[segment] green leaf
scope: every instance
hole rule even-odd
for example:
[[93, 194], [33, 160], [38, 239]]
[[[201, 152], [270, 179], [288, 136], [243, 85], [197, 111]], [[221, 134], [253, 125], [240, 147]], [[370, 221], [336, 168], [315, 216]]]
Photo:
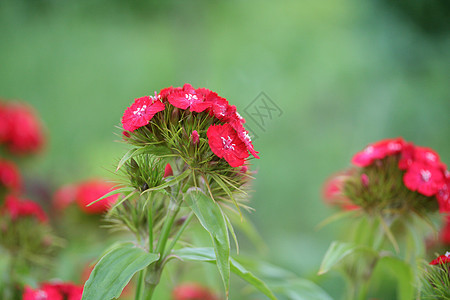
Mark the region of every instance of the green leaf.
[[143, 249], [135, 247], [132, 243], [117, 246], [101, 258], [99, 262], [97, 263], [84, 287], [82, 300], [107, 300], [119, 297], [123, 289], [128, 283], [136, 272], [140, 271], [159, 259], [159, 254], [149, 253]]
[[325, 255], [322, 261], [318, 274], [321, 275], [327, 272], [338, 263], [347, 256], [353, 254], [357, 252], [366, 252], [371, 255], [375, 256], [378, 255], [376, 251], [366, 246], [358, 245], [358, 244], [334, 241], [330, 246]]
[[415, 291], [414, 272], [412, 266], [406, 262], [398, 258], [390, 256], [385, 256], [380, 259], [379, 263], [380, 267], [384, 266], [391, 271], [393, 275], [397, 278], [397, 285], [398, 283], [397, 292], [397, 299], [402, 300], [407, 300], [414, 299]]
[[[250, 272], [239, 263], [235, 260], [231, 258], [230, 261], [231, 267], [231, 271], [249, 283], [271, 299], [277, 299], [274, 295], [264, 282], [257, 278], [254, 274]], [[172, 252], [177, 257], [182, 260], [190, 261], [211, 262], [216, 262], [216, 257], [215, 253], [212, 248], [184, 248]]]
[[87, 205], [88, 207], [96, 203], [97, 202], [102, 200], [110, 196], [121, 193], [130, 192], [134, 191], [134, 188], [126, 187], [121, 188], [115, 189], [99, 198], [95, 200]]
[[230, 245], [226, 221], [222, 212], [218, 204], [214, 200], [207, 196], [198, 188], [190, 188], [184, 196], [184, 200], [197, 217], [203, 227], [208, 231], [211, 236], [215, 252], [217, 259], [216, 263], [222, 278], [226, 290], [227, 292], [229, 287], [230, 265]]

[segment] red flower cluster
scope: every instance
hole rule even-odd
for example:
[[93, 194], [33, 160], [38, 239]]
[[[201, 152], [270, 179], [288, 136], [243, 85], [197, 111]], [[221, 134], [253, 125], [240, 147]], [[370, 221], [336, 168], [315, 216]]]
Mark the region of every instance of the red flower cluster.
[[405, 142], [402, 138], [397, 138], [393, 139], [386, 139], [367, 146], [364, 150], [354, 155], [352, 161], [356, 166], [363, 167], [369, 166], [376, 161], [392, 155], [398, 155], [399, 159], [398, 168], [405, 171], [403, 182], [407, 188], [429, 197], [436, 196], [439, 202], [441, 212], [450, 212], [449, 186], [450, 184], [450, 174], [447, 170], [446, 165], [441, 162], [438, 154], [430, 148], [416, 146], [412, 143]]
[[428, 264], [432, 265], [441, 265], [445, 264], [450, 263], [450, 252], [446, 252], [446, 254], [444, 255], [442, 255], [437, 258], [433, 260]]
[[0, 102], [0, 142], [6, 145], [11, 152], [19, 154], [36, 152], [42, 148], [44, 141], [41, 125], [33, 109], [29, 106], [23, 103], [7, 102]]
[[20, 190], [22, 185], [22, 181], [21, 176], [15, 164], [11, 162], [6, 160], [0, 159], [0, 188], [5, 187], [7, 190], [16, 191]]
[[174, 289], [172, 295], [174, 300], [216, 300], [218, 299], [210, 290], [195, 283], [189, 283], [178, 286]]
[[99, 214], [107, 211], [110, 207], [110, 206], [116, 202], [118, 195], [113, 195], [103, 199], [89, 206], [88, 205], [94, 201], [102, 197], [114, 189], [114, 185], [111, 184], [100, 179], [92, 179], [80, 183], [76, 185], [65, 185], [56, 191], [53, 197], [53, 204], [56, 209], [63, 210], [72, 203], [76, 202], [81, 209], [86, 213], [91, 214]]
[[25, 217], [29, 217], [34, 218], [41, 222], [47, 222], [47, 217], [45, 213], [39, 205], [35, 202], [28, 200], [21, 199], [11, 194], [6, 196], [4, 205], [1, 211], [4, 214], [8, 215], [13, 221], [19, 218]]
[[[233, 167], [235, 167], [243, 165], [250, 152], [255, 158], [259, 158], [258, 153], [254, 148], [248, 132], [243, 125], [245, 121], [236, 110], [235, 105], [230, 105], [226, 99], [221, 97], [216, 93], [204, 88], [194, 89], [190, 84], [186, 84], [181, 88], [179, 87], [175, 88], [171, 87], [162, 89], [158, 95], [139, 98], [125, 111], [122, 120], [123, 128], [128, 131], [132, 131], [143, 126], [147, 125], [156, 113], [164, 110], [166, 105], [169, 104], [180, 109], [198, 113], [206, 111], [213, 117], [220, 121], [223, 124], [213, 125], [208, 129], [207, 135], [212, 152], [221, 158], [223, 158]], [[192, 135], [193, 144], [197, 143], [199, 139], [198, 132], [194, 131]]]
[[30, 287], [25, 287], [23, 295], [23, 300], [81, 300], [83, 291], [83, 287], [70, 283], [56, 282], [58, 283], [44, 283], [37, 289], [33, 289]]

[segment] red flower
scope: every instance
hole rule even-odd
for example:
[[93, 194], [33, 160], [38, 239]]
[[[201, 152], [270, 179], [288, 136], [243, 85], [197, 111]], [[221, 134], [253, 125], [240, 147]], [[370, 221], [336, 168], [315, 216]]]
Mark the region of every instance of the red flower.
[[39, 289], [33, 290], [33, 289], [29, 287], [25, 287], [25, 289], [23, 295], [23, 300], [61, 300], [65, 299], [63, 297], [55, 287], [50, 286], [46, 286]]
[[450, 263], [450, 252], [446, 252], [446, 254], [440, 256], [429, 263], [431, 265], [441, 265], [445, 264]]
[[168, 164], [166, 164], [164, 172], [164, 178], [171, 176], [173, 176], [173, 171], [171, 166], [168, 162]]
[[249, 133], [243, 126], [239, 121], [235, 120], [231, 123], [231, 125], [236, 131], [240, 140], [244, 143], [247, 149], [255, 158], [259, 159], [258, 152], [255, 150], [250, 137]]
[[340, 172], [333, 175], [325, 182], [322, 192], [322, 196], [326, 204], [339, 206], [345, 210], [354, 210], [359, 209], [359, 206], [353, 204], [351, 200], [344, 195], [343, 190], [344, 185], [346, 180], [348, 179], [351, 174], [351, 170], [347, 170], [349, 171]]
[[10, 190], [12, 190], [16, 191], [20, 189], [22, 185], [22, 180], [19, 172], [15, 164], [9, 161], [4, 160], [0, 159], [0, 187], [4, 186], [5, 187]]
[[229, 105], [228, 101], [224, 98], [220, 97], [217, 93], [213, 92], [210, 92], [206, 97], [205, 103], [206, 102], [212, 103], [209, 112], [210, 110], [210, 114], [220, 120], [224, 120], [227, 116], [227, 110], [229, 106]]
[[53, 206], [58, 210], [63, 210], [76, 200], [77, 191], [77, 187], [74, 185], [69, 184], [61, 187], [54, 193], [53, 198]]
[[404, 145], [401, 153], [401, 157], [399, 163], [399, 167], [401, 170], [405, 170], [409, 168], [414, 162], [420, 162], [432, 166], [446, 170], [446, 166], [440, 161], [439, 155], [435, 151], [430, 148], [415, 146], [411, 143], [408, 143]]
[[182, 90], [178, 90], [173, 92], [168, 95], [168, 101], [174, 106], [181, 109], [185, 110], [190, 107], [190, 111], [197, 112], [201, 112], [212, 106], [211, 105], [213, 104], [209, 102], [205, 102], [205, 97], [203, 93], [199, 93], [189, 84], [185, 84]]
[[54, 282], [50, 283], [44, 283], [41, 288], [42, 289], [56, 289], [63, 297], [64, 295], [64, 299], [71, 300], [81, 300], [83, 291], [83, 286], [79, 286], [69, 282]]
[[11, 152], [19, 154], [30, 152], [35, 152], [41, 149], [44, 141], [41, 125], [33, 109], [28, 105], [20, 103], [6, 103], [0, 109], [0, 142], [6, 143]]
[[443, 183], [436, 194], [437, 201], [438, 200], [440, 211], [442, 213], [450, 213], [450, 177], [446, 176], [444, 185]]
[[6, 196], [4, 206], [4, 211], [10, 216], [12, 220], [15, 220], [22, 217], [32, 217], [36, 218], [39, 222], [47, 222], [47, 217], [45, 213], [39, 205], [35, 202], [27, 200], [22, 200], [11, 194]]
[[238, 135], [234, 129], [227, 123], [223, 125], [211, 125], [207, 131], [207, 135], [210, 147], [213, 153], [217, 155], [219, 158], [223, 158], [233, 167], [237, 167], [242, 165], [245, 163], [245, 159], [249, 156], [246, 145], [239, 139]]
[[155, 97], [147, 96], [135, 99], [135, 102], [129, 107], [125, 110], [122, 120], [123, 128], [128, 131], [132, 131], [143, 126], [147, 125], [156, 113], [164, 110], [165, 106], [162, 102]]
[[177, 88], [173, 88], [172, 86], [170, 87], [169, 87], [162, 89], [161, 90], [158, 95], [158, 98], [162, 100], [164, 102], [166, 102], [169, 95], [175, 92], [179, 91], [183, 90], [182, 89], [178, 87]]
[[113, 190], [114, 186], [113, 185], [102, 180], [98, 180], [94, 179], [81, 183], [78, 187], [76, 196], [76, 200], [80, 208], [85, 212], [89, 214], [97, 214], [102, 213], [107, 211], [110, 207], [117, 199], [118, 195], [113, 195], [103, 199], [89, 206], [88, 205], [94, 201], [102, 197]]
[[210, 291], [206, 288], [194, 283], [188, 283], [179, 286], [174, 289], [172, 295], [174, 300], [217, 300], [216, 296]]
[[414, 162], [409, 168], [403, 177], [403, 181], [407, 188], [413, 191], [416, 191], [426, 196], [432, 196], [436, 194], [442, 186], [444, 184], [444, 180], [442, 171], [432, 166], [430, 166], [420, 162]]
[[359, 152], [353, 156], [352, 161], [353, 164], [360, 167], [365, 167], [370, 165], [374, 160], [381, 159], [389, 155], [392, 155], [398, 153], [402, 150], [405, 143], [402, 138], [397, 138], [393, 139], [387, 139], [379, 141], [366, 147], [363, 151]]

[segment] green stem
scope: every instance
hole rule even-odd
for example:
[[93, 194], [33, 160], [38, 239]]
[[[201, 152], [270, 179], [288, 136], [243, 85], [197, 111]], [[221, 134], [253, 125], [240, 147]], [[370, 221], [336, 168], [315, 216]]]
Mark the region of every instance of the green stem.
[[151, 300], [153, 296], [156, 286], [157, 285], [150, 285], [148, 289], [148, 291], [147, 295], [145, 299], [147, 300]]
[[146, 270], [144, 269], [139, 272], [138, 287], [137, 285], [135, 296], [135, 300], [141, 300], [143, 296], [143, 292], [145, 287], [145, 276]]
[[153, 223], [152, 208], [153, 204], [150, 198], [151, 198], [150, 194], [149, 193], [148, 206], [148, 226], [149, 244], [149, 252], [153, 252]]
[[175, 246], [177, 242], [188, 225], [192, 219], [193, 215], [194, 215], [193, 212], [191, 212], [186, 219], [174, 238], [173, 239], [165, 254], [166, 257], [167, 255], [167, 253], [171, 251]]
[[159, 261], [161, 261], [165, 258], [163, 256], [164, 252], [170, 232], [176, 216], [177, 215], [180, 208], [180, 207], [177, 203], [177, 207], [173, 210], [171, 208], [169, 211], [169, 215], [167, 216], [163, 226], [161, 234], [157, 244], [156, 253], [158, 253], [161, 255]]

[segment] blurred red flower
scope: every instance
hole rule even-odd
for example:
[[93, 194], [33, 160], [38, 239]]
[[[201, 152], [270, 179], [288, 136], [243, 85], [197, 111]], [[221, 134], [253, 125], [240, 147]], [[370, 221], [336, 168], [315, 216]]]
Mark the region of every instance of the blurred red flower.
[[61, 187], [54, 193], [53, 198], [53, 205], [56, 209], [61, 211], [62, 210], [66, 209], [71, 203], [75, 202], [77, 194], [77, 187], [72, 184], [68, 184]]
[[359, 209], [359, 206], [353, 204], [349, 198], [345, 196], [343, 189], [345, 184], [345, 181], [351, 176], [352, 172], [351, 170], [346, 170], [348, 171], [339, 172], [333, 175], [327, 179], [323, 187], [322, 192], [322, 196], [326, 204], [330, 205], [339, 206], [345, 210], [354, 210]]
[[64, 300], [63, 296], [59, 293], [58, 289], [52, 286], [46, 286], [35, 290], [29, 287], [25, 287], [25, 289], [23, 295], [23, 300]]
[[450, 216], [446, 216], [444, 219], [444, 225], [441, 230], [440, 235], [440, 239], [442, 243], [446, 245], [450, 245]]
[[44, 288], [52, 289], [50, 288], [56, 289], [63, 297], [64, 295], [64, 299], [71, 300], [81, 300], [83, 291], [83, 286], [76, 285], [72, 283], [68, 282], [47, 282], [49, 283], [44, 283], [41, 288], [46, 289]]
[[132, 131], [143, 126], [147, 125], [156, 113], [164, 110], [165, 106], [162, 102], [155, 97], [149, 96], [145, 96], [140, 98], [135, 99], [135, 102], [131, 106], [127, 108], [123, 115], [122, 120], [123, 128], [127, 131]]
[[446, 254], [444, 255], [442, 255], [437, 258], [433, 260], [428, 264], [433, 265], [440, 265], [450, 263], [450, 252], [446, 252]]
[[166, 164], [164, 172], [164, 178], [171, 176], [173, 176], [173, 171], [171, 166], [168, 162], [168, 164]]
[[431, 196], [435, 195], [445, 182], [444, 183], [443, 171], [433, 166], [417, 161], [418, 162], [413, 162], [406, 172], [403, 178], [404, 183], [409, 190], [416, 191], [426, 196]]
[[41, 149], [44, 143], [44, 138], [41, 124], [34, 110], [30, 106], [23, 103], [11, 102], [0, 104], [0, 142], [6, 144], [10, 151], [16, 154], [21, 154], [33, 152], [36, 152]]
[[246, 145], [239, 138], [235, 130], [232, 128], [230, 124], [227, 123], [223, 125], [212, 125], [208, 128], [207, 133], [208, 138], [210, 147], [214, 154], [216, 154], [219, 158], [223, 158], [233, 167], [237, 167], [242, 165], [245, 163], [245, 159], [249, 156]]
[[78, 185], [76, 196], [76, 201], [80, 208], [85, 212], [89, 214], [97, 214], [102, 213], [107, 211], [110, 207], [117, 199], [118, 195], [113, 195], [105, 198], [89, 206], [88, 205], [94, 201], [102, 197], [114, 189], [114, 185], [99, 179], [94, 179], [83, 182]]
[[12, 194], [6, 195], [5, 201], [2, 212], [10, 216], [12, 220], [15, 220], [22, 217], [32, 217], [36, 218], [39, 222], [47, 222], [47, 217], [45, 213], [39, 205], [38, 203], [32, 201], [19, 198]]
[[17, 191], [21, 189], [22, 183], [22, 179], [17, 167], [14, 163], [6, 160], [0, 159], [0, 188], [4, 187], [9, 190]]
[[173, 291], [172, 296], [174, 300], [217, 300], [218, 298], [208, 289], [198, 284], [194, 283], [186, 283], [176, 287]]
[[352, 159], [352, 163], [357, 166], [362, 167], [369, 166], [373, 161], [378, 159], [382, 159], [387, 156], [398, 153], [402, 150], [405, 143], [402, 138], [396, 138], [392, 139], [385, 139], [369, 145], [363, 150], [355, 154]]

